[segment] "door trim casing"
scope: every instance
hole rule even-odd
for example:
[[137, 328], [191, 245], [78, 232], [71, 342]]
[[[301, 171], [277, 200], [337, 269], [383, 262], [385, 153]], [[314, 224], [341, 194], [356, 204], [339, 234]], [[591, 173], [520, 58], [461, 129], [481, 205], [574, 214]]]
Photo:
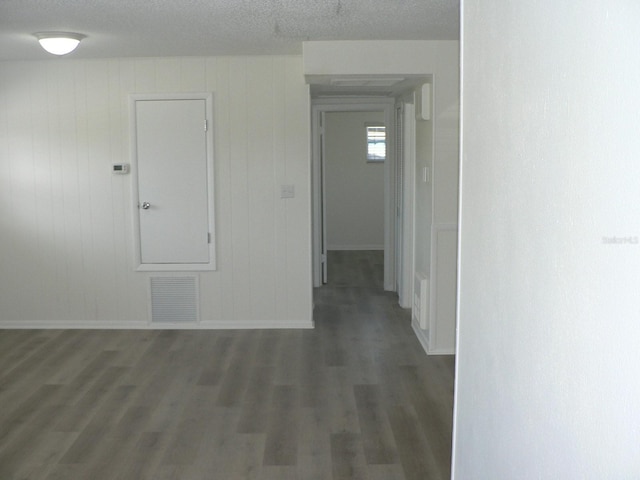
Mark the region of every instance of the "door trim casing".
[[[211, 271], [217, 269], [216, 254], [215, 208], [214, 146], [213, 97], [212, 92], [196, 92], [192, 93], [177, 93], [129, 94], [129, 120], [130, 142], [132, 216], [133, 250], [133, 264], [136, 271]], [[141, 258], [140, 209], [138, 204], [139, 200], [139, 184], [137, 155], [136, 102], [147, 100], [205, 100], [205, 106], [206, 132], [205, 130], [206, 146], [207, 179], [208, 224], [209, 234], [209, 263], [142, 263]]]

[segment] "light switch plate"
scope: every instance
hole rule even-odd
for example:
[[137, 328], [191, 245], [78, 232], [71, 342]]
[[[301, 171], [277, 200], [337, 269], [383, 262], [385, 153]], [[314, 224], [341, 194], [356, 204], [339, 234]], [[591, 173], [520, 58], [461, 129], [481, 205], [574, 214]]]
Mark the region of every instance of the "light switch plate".
[[429, 183], [429, 167], [423, 167], [423, 172], [422, 179], [424, 183]]

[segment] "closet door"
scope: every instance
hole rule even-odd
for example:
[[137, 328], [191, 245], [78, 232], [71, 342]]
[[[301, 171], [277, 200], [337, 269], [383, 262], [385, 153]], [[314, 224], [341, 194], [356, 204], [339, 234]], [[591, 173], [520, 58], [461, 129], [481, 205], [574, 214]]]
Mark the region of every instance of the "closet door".
[[140, 267], [152, 266], [156, 269], [175, 267], [210, 266], [212, 262], [211, 235], [210, 175], [206, 98], [188, 99], [139, 99], [135, 101], [135, 139]]

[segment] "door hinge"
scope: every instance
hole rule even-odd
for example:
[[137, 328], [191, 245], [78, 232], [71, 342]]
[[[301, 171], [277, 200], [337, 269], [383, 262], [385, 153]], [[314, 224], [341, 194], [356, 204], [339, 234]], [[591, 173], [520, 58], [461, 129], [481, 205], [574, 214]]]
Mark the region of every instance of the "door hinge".
[[321, 254], [321, 263], [325, 263], [327, 262], [327, 258], [326, 254]]
[[207, 236], [207, 243], [210, 244], [211, 244], [211, 233], [208, 233]]
[[208, 120], [205, 119], [204, 122], [204, 131], [207, 132], [208, 130]]

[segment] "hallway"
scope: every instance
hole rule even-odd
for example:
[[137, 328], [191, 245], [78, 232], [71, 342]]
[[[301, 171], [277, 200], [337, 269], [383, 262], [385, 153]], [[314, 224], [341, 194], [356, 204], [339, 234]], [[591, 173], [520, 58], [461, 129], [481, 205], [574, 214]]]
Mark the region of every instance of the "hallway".
[[40, 480], [66, 479], [123, 480], [256, 479], [260, 480], [313, 479], [421, 480], [449, 478], [453, 375], [453, 357], [427, 357], [410, 329], [409, 313], [399, 308], [394, 294], [383, 292], [377, 281], [382, 268], [377, 252], [341, 252], [333, 258], [332, 283], [316, 290], [315, 330], [219, 330], [215, 331], [135, 330], [0, 330], [0, 478]]

